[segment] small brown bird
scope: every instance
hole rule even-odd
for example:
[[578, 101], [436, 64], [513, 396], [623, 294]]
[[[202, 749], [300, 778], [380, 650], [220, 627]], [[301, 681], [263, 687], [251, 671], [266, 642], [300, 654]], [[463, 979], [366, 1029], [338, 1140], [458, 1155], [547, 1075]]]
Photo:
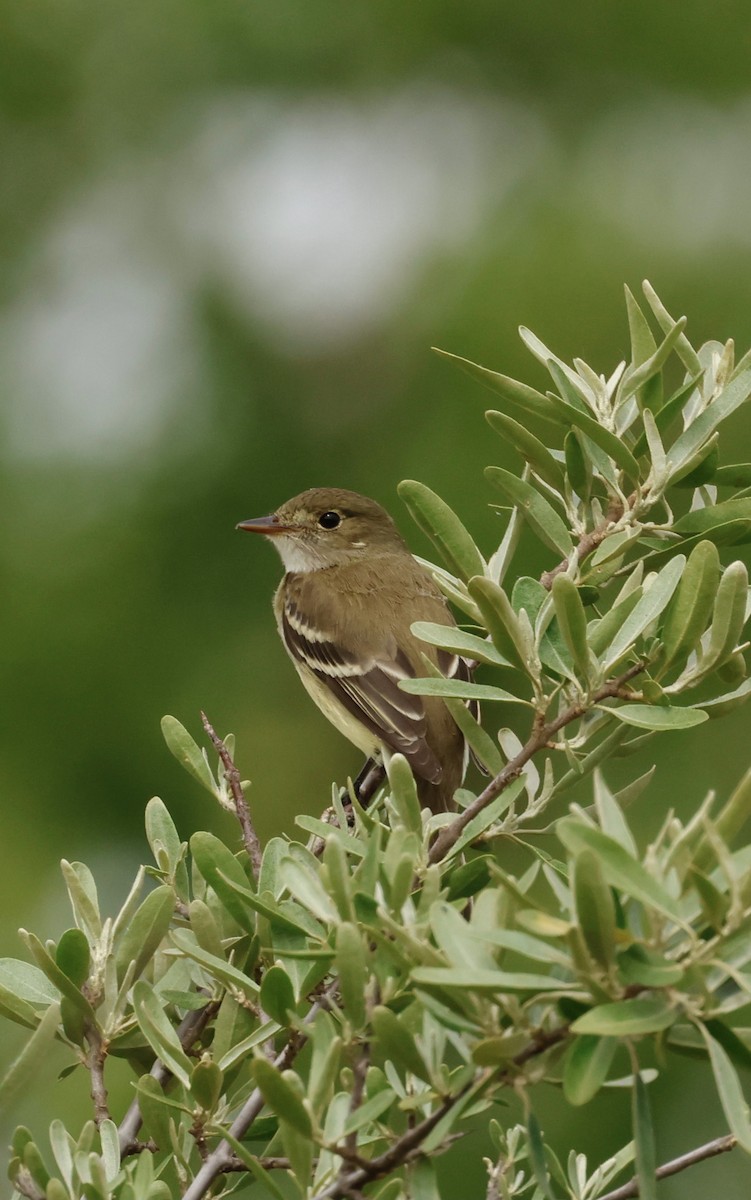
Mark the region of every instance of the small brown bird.
[[447, 808], [463, 778], [467, 760], [463, 736], [441, 698], [413, 696], [399, 689], [398, 681], [427, 674], [421, 654], [427, 655], [446, 676], [468, 679], [471, 673], [466, 660], [421, 642], [411, 633], [411, 625], [418, 620], [453, 626], [453, 616], [428, 572], [415, 561], [388, 513], [375, 501], [345, 489], [313, 488], [284, 503], [274, 514], [240, 523], [236, 528], [270, 537], [280, 555], [286, 572], [273, 601], [280, 635], [307, 691], [330, 722], [370, 758], [378, 761], [397, 751], [406, 757], [417, 780], [420, 800], [435, 812]]

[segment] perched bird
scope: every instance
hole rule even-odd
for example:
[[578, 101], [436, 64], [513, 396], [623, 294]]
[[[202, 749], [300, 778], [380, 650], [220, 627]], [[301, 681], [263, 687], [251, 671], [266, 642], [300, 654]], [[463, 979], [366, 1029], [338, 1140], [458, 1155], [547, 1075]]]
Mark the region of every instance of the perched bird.
[[436, 812], [447, 808], [463, 778], [466, 762], [464, 737], [440, 698], [411, 695], [399, 689], [398, 681], [428, 674], [420, 654], [426, 654], [444, 675], [469, 679], [469, 666], [464, 659], [420, 642], [410, 630], [416, 620], [454, 625], [453, 617], [430, 574], [416, 562], [388, 513], [376, 502], [354, 492], [333, 488], [313, 488], [293, 498], [269, 516], [243, 521], [236, 528], [268, 537], [279, 552], [286, 572], [273, 600], [279, 633], [307, 691], [330, 722], [370, 758], [379, 761], [396, 751], [406, 757], [416, 778], [421, 802]]

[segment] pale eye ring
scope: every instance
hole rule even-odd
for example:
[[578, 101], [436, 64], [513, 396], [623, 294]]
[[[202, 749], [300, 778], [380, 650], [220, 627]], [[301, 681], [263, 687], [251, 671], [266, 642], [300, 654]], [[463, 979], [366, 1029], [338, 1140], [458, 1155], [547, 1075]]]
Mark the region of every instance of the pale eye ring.
[[341, 522], [341, 518], [340, 514], [334, 511], [326, 511], [318, 518], [318, 524], [323, 528], [329, 530], [336, 528]]

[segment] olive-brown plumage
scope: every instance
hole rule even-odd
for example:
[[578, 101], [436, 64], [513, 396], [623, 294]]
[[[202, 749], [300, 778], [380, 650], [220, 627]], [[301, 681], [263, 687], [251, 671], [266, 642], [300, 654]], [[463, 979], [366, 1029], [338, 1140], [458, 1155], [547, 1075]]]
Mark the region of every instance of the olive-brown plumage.
[[412, 635], [411, 626], [416, 620], [454, 625], [450, 610], [428, 572], [415, 561], [387, 512], [372, 500], [344, 489], [311, 489], [285, 503], [271, 516], [241, 523], [238, 528], [270, 537], [280, 553], [286, 572], [273, 600], [279, 633], [305, 687], [330, 721], [368, 756], [378, 758], [397, 751], [407, 757], [416, 778], [421, 801], [437, 811], [448, 807], [466, 767], [464, 738], [441, 699], [411, 695], [398, 688], [399, 680], [426, 674], [423, 653], [445, 674], [469, 678], [468, 665], [460, 658], [429, 646]]

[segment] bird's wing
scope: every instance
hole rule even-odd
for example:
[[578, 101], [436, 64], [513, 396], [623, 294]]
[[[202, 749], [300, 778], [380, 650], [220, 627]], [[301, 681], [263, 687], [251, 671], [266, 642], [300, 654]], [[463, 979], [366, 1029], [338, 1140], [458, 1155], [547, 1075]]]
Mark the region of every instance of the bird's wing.
[[398, 685], [400, 680], [416, 676], [406, 655], [395, 645], [391, 651], [362, 658], [321, 631], [310, 627], [294, 604], [287, 602], [281, 611], [281, 631], [288, 650], [292, 657], [310, 671], [326, 686], [341, 705], [390, 749], [405, 755], [416, 775], [432, 783], [440, 782], [442, 770], [439, 760], [426, 742], [427, 720], [421, 697], [403, 692]]

